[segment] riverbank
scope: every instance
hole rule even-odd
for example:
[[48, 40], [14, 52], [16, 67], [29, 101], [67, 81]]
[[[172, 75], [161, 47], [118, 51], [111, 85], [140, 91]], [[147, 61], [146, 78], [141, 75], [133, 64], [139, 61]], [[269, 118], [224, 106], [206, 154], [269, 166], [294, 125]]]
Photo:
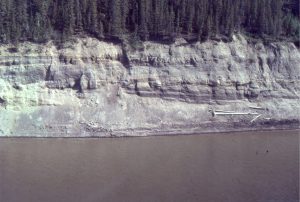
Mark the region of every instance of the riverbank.
[[[235, 35], [232, 42], [213, 41], [189, 43], [183, 39], [177, 39], [175, 43], [165, 44], [150, 41], [142, 43], [140, 49], [135, 49], [125, 44], [114, 44], [91, 38], [79, 38], [66, 44], [59, 49], [51, 42], [45, 44], [21, 43], [13, 53], [11, 45], [0, 45], [0, 136], [19, 137], [33, 136], [40, 137], [110, 137], [163, 134], [183, 134], [271, 129], [299, 128], [299, 117], [300, 107], [299, 103], [300, 55], [299, 49], [293, 43], [281, 42], [267, 44], [248, 42], [242, 35]], [[215, 115], [214, 111], [227, 111], [245, 115]]]

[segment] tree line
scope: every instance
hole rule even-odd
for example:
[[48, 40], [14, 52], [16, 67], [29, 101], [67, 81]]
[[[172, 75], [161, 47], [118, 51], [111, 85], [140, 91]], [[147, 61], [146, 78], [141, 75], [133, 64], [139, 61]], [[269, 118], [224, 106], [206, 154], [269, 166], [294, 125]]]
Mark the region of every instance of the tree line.
[[266, 36], [276, 38], [281, 36], [298, 38], [300, 33], [299, 12], [299, 0], [0, 0], [0, 43], [15, 43], [22, 41], [44, 42], [51, 39], [60, 40], [65, 40], [74, 35], [90, 35], [102, 39], [122, 39], [125, 37], [136, 37], [142, 40], [154, 40], [173, 39], [178, 36], [199, 40], [204, 40], [218, 36], [225, 36], [229, 37], [236, 32], [242, 32], [256, 36], [262, 37]]

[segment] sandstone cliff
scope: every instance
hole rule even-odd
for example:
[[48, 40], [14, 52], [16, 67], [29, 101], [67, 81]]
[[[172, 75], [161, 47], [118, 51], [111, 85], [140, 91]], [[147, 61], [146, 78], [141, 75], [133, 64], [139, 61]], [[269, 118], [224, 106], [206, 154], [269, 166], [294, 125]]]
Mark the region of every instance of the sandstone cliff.
[[[0, 45], [0, 136], [38, 136], [51, 137], [122, 136], [139, 135], [182, 134], [221, 131], [244, 130], [275, 128], [293, 128], [298, 127], [300, 107], [299, 102], [300, 82], [300, 51], [293, 44], [280, 42], [268, 45], [248, 43], [242, 36], [235, 36], [233, 41], [228, 43], [212, 41], [191, 44], [179, 38], [174, 44], [163, 44], [151, 42], [143, 42], [137, 51], [125, 45], [103, 42], [90, 38], [81, 38], [65, 44], [60, 50], [51, 42], [41, 45], [26, 43], [20, 44], [17, 50], [9, 45]], [[214, 116], [214, 110], [258, 113], [262, 115], [254, 120], [254, 115], [222, 116]]]

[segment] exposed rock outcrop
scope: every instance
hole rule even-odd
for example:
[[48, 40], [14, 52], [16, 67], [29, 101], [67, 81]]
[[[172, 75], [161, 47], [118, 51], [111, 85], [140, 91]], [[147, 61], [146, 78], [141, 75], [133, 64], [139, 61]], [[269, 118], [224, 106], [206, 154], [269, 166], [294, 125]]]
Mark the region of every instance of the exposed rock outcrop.
[[[272, 128], [298, 127], [300, 107], [299, 102], [300, 52], [293, 44], [280, 42], [268, 45], [248, 43], [243, 37], [238, 35], [229, 43], [211, 41], [191, 44], [180, 38], [175, 43], [169, 45], [151, 42], [144, 42], [143, 49], [134, 51], [121, 45], [103, 42], [90, 38], [82, 38], [66, 44], [64, 48], [58, 49], [51, 43], [40, 45], [29, 43], [19, 44], [18, 51], [10, 52], [10, 45], [0, 46], [0, 136], [82, 137], [89, 136], [118, 136], [193, 133]], [[228, 116], [213, 116], [213, 110], [248, 112], [256, 112], [262, 115], [254, 121], [252, 115]]]

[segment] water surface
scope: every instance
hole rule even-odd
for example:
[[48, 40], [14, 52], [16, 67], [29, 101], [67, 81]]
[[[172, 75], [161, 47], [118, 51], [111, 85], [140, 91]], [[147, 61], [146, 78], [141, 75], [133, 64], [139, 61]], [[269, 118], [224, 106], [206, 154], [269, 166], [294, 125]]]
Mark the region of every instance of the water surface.
[[112, 201], [131, 202], [191, 202], [195, 201], [208, 202], [299, 202], [299, 131], [274, 131], [272, 132], [252, 132], [229, 134], [224, 135], [218, 134], [187, 136], [105, 139], [0, 139], [0, 202], [108, 202]]

